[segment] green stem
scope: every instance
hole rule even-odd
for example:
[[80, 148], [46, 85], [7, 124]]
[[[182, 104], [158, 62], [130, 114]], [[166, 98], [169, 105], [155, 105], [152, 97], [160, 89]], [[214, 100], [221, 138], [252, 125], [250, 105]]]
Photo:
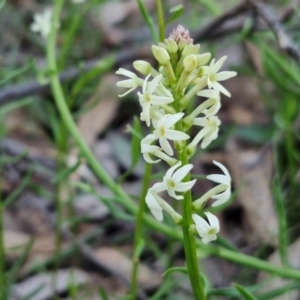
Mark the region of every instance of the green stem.
[[157, 13], [159, 26], [159, 38], [160, 42], [163, 42], [165, 37], [165, 26], [163, 10], [162, 4], [161, 0], [156, 0]]
[[[137, 214], [138, 208], [131, 198], [113, 181], [99, 163], [81, 136], [73, 120], [65, 100], [59, 80], [57, 72], [53, 72], [50, 76], [52, 90], [58, 110], [69, 131], [92, 169], [100, 180], [117, 196], [121, 199], [124, 206], [131, 214]], [[257, 258], [220, 247], [209, 245], [204, 245], [199, 239], [196, 242], [197, 247], [201, 248], [201, 251], [210, 255], [214, 255], [242, 265], [254, 268], [285, 277], [300, 280], [300, 271], [292, 269], [284, 269]], [[176, 229], [165, 224], [158, 222], [148, 215], [144, 213], [144, 221], [147, 226], [162, 233], [171, 238], [181, 241], [183, 240], [182, 234]], [[56, 31], [55, 26], [53, 26], [52, 32], [49, 38], [47, 48], [47, 57], [48, 65], [51, 70], [57, 70], [56, 65], [55, 49]], [[55, 10], [53, 18], [53, 24], [58, 20], [60, 10]]]
[[138, 211], [136, 217], [135, 228], [134, 245], [134, 249], [133, 264], [131, 276], [131, 283], [130, 294], [132, 299], [135, 300], [136, 298], [138, 286], [138, 280], [137, 280], [139, 261], [139, 256], [140, 256], [137, 250], [138, 247], [140, 243], [142, 237], [143, 225], [144, 220], [143, 219], [146, 206], [145, 198], [148, 190], [151, 179], [151, 175], [152, 165], [148, 163], [147, 162], [145, 169], [144, 175], [143, 184], [139, 205]]
[[[190, 234], [189, 229], [191, 224], [193, 224], [192, 219], [192, 201], [191, 190], [185, 193], [184, 198], [182, 202], [182, 221], [183, 241], [185, 253], [187, 267], [189, 276], [195, 299], [200, 300], [205, 300], [206, 298], [205, 294], [202, 280], [200, 274], [199, 266], [199, 262], [197, 257], [196, 248], [195, 237]], [[184, 149], [180, 156], [180, 160], [182, 161], [182, 165], [188, 164], [188, 160], [185, 146]], [[188, 174], [185, 179], [185, 181], [190, 181], [190, 174]]]
[[7, 298], [7, 283], [5, 265], [5, 259], [4, 240], [4, 227], [3, 223], [4, 213], [4, 206], [1, 197], [1, 188], [2, 184], [1, 175], [0, 177], [0, 288], [0, 299], [2, 300], [6, 300]]

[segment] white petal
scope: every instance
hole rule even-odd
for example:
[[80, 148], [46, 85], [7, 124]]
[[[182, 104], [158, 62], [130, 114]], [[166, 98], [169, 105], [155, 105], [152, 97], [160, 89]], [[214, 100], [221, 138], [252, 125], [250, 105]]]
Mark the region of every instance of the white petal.
[[151, 94], [153, 94], [155, 90], [156, 89], [158, 84], [161, 80], [162, 79], [162, 75], [161, 74], [157, 76], [149, 83], [148, 88], [148, 92]]
[[174, 154], [173, 150], [168, 141], [165, 137], [161, 137], [160, 136], [159, 141], [161, 147], [168, 155], [173, 156], [173, 152]]
[[161, 222], [163, 219], [163, 215], [161, 206], [159, 205], [151, 193], [148, 192], [146, 198], [146, 203], [147, 205], [151, 211], [151, 212], [156, 219]]
[[205, 89], [207, 90], [203, 90], [197, 93], [198, 97], [199, 96], [205, 97], [211, 99], [215, 99], [219, 100], [220, 99], [220, 95], [218, 91], [213, 90], [209, 89]]
[[115, 74], [122, 75], [126, 76], [130, 78], [134, 78], [137, 76], [132, 72], [122, 68], [119, 68], [116, 72], [117, 73]]
[[178, 183], [175, 188], [176, 191], [181, 192], [186, 192], [190, 190], [191, 190], [191, 189], [194, 185], [196, 183], [196, 179], [195, 179], [191, 181]]
[[122, 97], [123, 97], [130, 93], [134, 90], [135, 90], [136, 87], [133, 87], [124, 93], [120, 95], [117, 96]]
[[161, 96], [156, 96], [152, 95], [151, 94], [150, 99], [151, 104], [156, 105], [161, 105], [170, 103], [174, 101], [174, 99], [169, 97]]
[[217, 235], [215, 234], [212, 235], [212, 234], [205, 236], [202, 238], [202, 242], [205, 244], [206, 244], [217, 239]]
[[233, 77], [237, 75], [237, 72], [231, 71], [225, 71], [218, 73], [215, 78], [216, 78], [216, 81], [223, 81]]
[[189, 139], [190, 138], [189, 135], [186, 134], [182, 132], [176, 130], [168, 129], [167, 129], [165, 133], [165, 137], [170, 140], [176, 141], [180, 141]]
[[211, 174], [213, 175], [209, 175], [206, 177], [207, 179], [217, 183], [224, 184], [228, 186], [230, 185], [230, 178], [227, 177], [227, 176], [219, 174]]
[[209, 225], [203, 218], [196, 214], [192, 214], [192, 217], [197, 228], [198, 229], [202, 232], [206, 232], [209, 231], [210, 227]]
[[219, 71], [222, 66], [224, 62], [227, 58], [227, 56], [223, 56], [223, 57], [219, 59], [216, 63], [217, 64], [214, 64], [211, 70], [211, 72], [215, 73], [215, 74]]
[[151, 107], [150, 103], [146, 102], [144, 102], [142, 106], [143, 111], [143, 115], [145, 120], [148, 127], [150, 126], [150, 107]]
[[147, 91], [147, 86], [148, 80], [151, 74], [150, 74], [145, 78], [142, 89], [143, 94], [145, 94]]
[[220, 229], [219, 222], [218, 218], [216, 216], [209, 212], [205, 212], [205, 214], [209, 222], [210, 226], [211, 227], [216, 229], [216, 232], [219, 232]]
[[155, 183], [149, 190], [152, 194], [152, 192], [156, 194], [165, 190], [166, 190], [166, 189], [163, 183], [161, 182], [157, 182], [159, 183]]
[[117, 83], [116, 85], [120, 87], [127, 88], [137, 87], [133, 79], [125, 79], [127, 80], [123, 80], [118, 82]]
[[221, 169], [226, 177], [231, 178], [227, 168], [222, 164], [214, 160], [213, 159], [213, 163]]
[[157, 139], [155, 138], [154, 134], [148, 134], [146, 137], [141, 140], [141, 145], [146, 144], [150, 145], [150, 144]]
[[164, 123], [166, 128], [170, 128], [171, 127], [179, 121], [184, 115], [184, 113], [176, 113], [178, 114], [171, 115], [167, 115], [167, 116]]
[[231, 95], [228, 90], [223, 87], [222, 85], [217, 82], [213, 82], [212, 85], [215, 90], [217, 90], [225, 95], [229, 97], [231, 97]]
[[180, 195], [176, 195], [175, 191], [172, 189], [167, 189], [167, 191], [170, 197], [171, 197], [177, 200], [182, 200], [184, 197]]
[[157, 163], [161, 161], [161, 159], [156, 160], [152, 160], [149, 154], [150, 153], [143, 153], [144, 160], [148, 163], [153, 164]]
[[198, 117], [200, 118], [195, 118], [193, 122], [193, 125], [201, 126], [205, 127], [207, 124], [208, 123], [207, 118], [206, 118]]
[[231, 195], [231, 191], [229, 187], [228, 189], [223, 192], [223, 193], [216, 195], [212, 196], [211, 198], [216, 200], [218, 201], [215, 201], [212, 205], [212, 207], [216, 207], [221, 205], [225, 203], [230, 197]]
[[181, 161], [178, 161], [175, 165], [170, 168], [169, 169], [166, 173], [167, 174], [163, 177], [167, 179], [168, 179], [172, 177], [173, 175], [173, 174], [177, 168], [181, 166], [182, 162], [181, 164]]
[[188, 164], [180, 168], [176, 171], [172, 177], [173, 178], [175, 182], [179, 182], [183, 180], [184, 177], [185, 179], [185, 177], [190, 171], [193, 167], [193, 165], [192, 164]]

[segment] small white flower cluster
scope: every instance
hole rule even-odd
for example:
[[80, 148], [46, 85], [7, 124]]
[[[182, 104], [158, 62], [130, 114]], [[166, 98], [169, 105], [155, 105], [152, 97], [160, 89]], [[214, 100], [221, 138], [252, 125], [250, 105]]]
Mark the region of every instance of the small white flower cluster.
[[46, 39], [49, 34], [51, 30], [51, 21], [53, 12], [52, 11], [50, 8], [48, 8], [42, 13], [38, 13], [34, 14], [33, 18], [34, 20], [32, 24], [30, 25], [30, 29], [34, 32], [39, 32], [44, 39]]
[[[147, 163], [157, 163], [163, 160], [169, 164], [170, 168], [166, 173], [161, 182], [155, 184], [147, 191], [146, 202], [154, 217], [159, 221], [163, 221], [163, 211], [167, 212], [178, 225], [182, 220], [182, 216], [178, 213], [158, 194], [164, 191], [171, 197], [177, 200], [184, 200], [184, 194], [192, 189], [196, 181], [187, 179], [193, 164], [183, 163], [180, 155], [184, 150], [189, 159], [194, 153], [199, 142], [202, 148], [206, 148], [218, 135], [220, 120], [216, 115], [221, 106], [220, 93], [230, 96], [228, 92], [219, 82], [235, 76], [237, 72], [219, 71], [226, 58], [225, 56], [218, 60], [212, 59], [210, 64], [206, 66], [211, 57], [210, 53], [199, 54], [200, 46], [193, 44], [188, 32], [182, 26], [178, 26], [168, 38], [157, 46], [152, 46], [152, 53], [160, 65], [158, 72], [147, 61], [134, 61], [133, 67], [147, 77], [141, 78], [131, 71], [120, 68], [116, 73], [129, 78], [118, 82], [117, 86], [130, 89], [119, 97], [122, 97], [140, 87], [142, 91], [137, 93], [142, 110], [140, 118], [148, 127], [153, 126], [154, 130], [141, 141], [141, 151]], [[207, 200], [211, 198], [216, 200], [212, 206], [219, 206], [228, 200], [231, 194], [231, 178], [226, 168], [221, 163], [213, 162], [223, 171], [224, 175], [210, 175], [206, 178], [219, 184], [191, 204], [195, 212], [201, 210]], [[206, 211], [208, 221], [196, 214], [192, 214], [196, 229], [205, 244], [215, 239], [219, 229], [219, 223], [217, 217]], [[184, 112], [195, 95], [208, 98], [186, 117]], [[187, 145], [190, 136], [187, 132], [192, 125], [203, 127]], [[174, 158], [174, 147], [177, 153], [177, 158]]]

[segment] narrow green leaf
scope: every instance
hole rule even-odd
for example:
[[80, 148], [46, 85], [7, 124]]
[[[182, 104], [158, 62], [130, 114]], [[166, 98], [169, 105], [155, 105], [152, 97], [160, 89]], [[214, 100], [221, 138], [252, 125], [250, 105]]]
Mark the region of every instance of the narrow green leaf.
[[159, 41], [158, 35], [157, 33], [157, 29], [156, 29], [153, 21], [151, 17], [148, 13], [144, 4], [142, 0], [137, 0], [138, 6], [141, 13], [150, 31], [152, 38], [153, 42], [157, 44]]
[[141, 138], [139, 138], [143, 136], [142, 129], [142, 127], [139, 119], [135, 116], [133, 122], [133, 128], [128, 130], [132, 133], [134, 132], [134, 134], [132, 134], [131, 145], [131, 164], [127, 171], [119, 178], [118, 182], [121, 182], [125, 180], [126, 177], [130, 175], [136, 166], [140, 159], [140, 152], [141, 154], [140, 148], [140, 144]]
[[184, 8], [182, 4], [180, 4], [170, 9], [170, 11], [169, 11], [171, 14], [170, 18], [166, 21], [166, 25], [167, 25], [179, 18], [183, 13], [184, 12]]
[[278, 220], [279, 224], [278, 223], [279, 229], [279, 251], [282, 264], [286, 267], [288, 266], [288, 255], [287, 226], [287, 221], [283, 195], [280, 184], [279, 179], [277, 174], [274, 178], [272, 185], [273, 195], [274, 193], [275, 206]]
[[104, 287], [101, 287], [99, 290], [99, 296], [100, 296], [102, 300], [109, 300], [109, 298], [107, 293]]
[[257, 298], [255, 296], [242, 286], [237, 284], [233, 284], [233, 285], [243, 298], [247, 300], [257, 300]]
[[81, 163], [79, 160], [76, 164], [69, 168], [67, 168], [61, 172], [58, 173], [52, 180], [53, 183], [57, 183], [64, 180], [70, 176], [70, 175], [76, 171], [81, 164]]
[[170, 275], [175, 272], [180, 272], [186, 274], [188, 274], [188, 268], [186, 267], [172, 267], [174, 268], [170, 268], [165, 271], [162, 275], [164, 277], [166, 277]]
[[0, 0], [0, 10], [3, 8], [6, 3], [6, 0]]
[[4, 199], [4, 207], [6, 207], [12, 203], [13, 201], [17, 199], [17, 198], [21, 193], [26, 186], [30, 183], [31, 179], [31, 173], [32, 175], [31, 169], [22, 180], [18, 186]]

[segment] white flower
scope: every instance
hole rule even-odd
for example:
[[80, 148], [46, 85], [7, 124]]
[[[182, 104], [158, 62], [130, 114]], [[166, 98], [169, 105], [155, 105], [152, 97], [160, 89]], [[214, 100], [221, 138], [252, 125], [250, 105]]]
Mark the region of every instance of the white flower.
[[51, 9], [47, 9], [42, 13], [37, 13], [33, 15], [34, 22], [30, 25], [30, 29], [34, 32], [40, 32], [41, 36], [44, 38], [46, 38], [51, 31], [51, 27], [52, 11]]
[[178, 163], [169, 169], [166, 173], [166, 174], [163, 178], [163, 182], [162, 184], [166, 189], [169, 195], [174, 198], [178, 200], [182, 200], [183, 196], [179, 195], [179, 196], [174, 192], [185, 192], [191, 189], [194, 185], [196, 181], [196, 179], [186, 182], [182, 182], [182, 181], [193, 167], [193, 165], [191, 164], [184, 165], [184, 166], [175, 171], [177, 168], [181, 166], [181, 161], [178, 161]]
[[218, 194], [211, 196], [211, 198], [217, 200], [211, 205], [214, 207], [218, 206], [224, 203], [230, 198], [231, 194], [231, 178], [229, 173], [226, 167], [220, 163], [216, 161], [212, 162], [216, 165], [223, 171], [224, 175], [216, 174], [208, 175], [206, 178], [210, 180], [220, 184], [219, 187], [218, 185], [220, 194]]
[[150, 74], [146, 77], [146, 78], [143, 84], [142, 93], [138, 92], [139, 100], [143, 110], [143, 117], [145, 120], [148, 127], [150, 126], [150, 109], [152, 105], [162, 105], [170, 103], [174, 101], [173, 97], [164, 96], [160, 96], [154, 95], [159, 84], [162, 78], [161, 74], [157, 76], [148, 84], [147, 80], [148, 81]]
[[225, 71], [217, 73], [220, 69], [221, 68], [223, 63], [226, 59], [228, 57], [224, 56], [221, 58], [215, 63], [215, 59], [213, 59], [208, 67], [202, 67], [205, 71], [207, 79], [207, 84], [210, 89], [214, 88], [216, 90], [224, 94], [229, 97], [231, 96], [229, 92], [220, 84], [217, 82], [226, 80], [237, 75], [237, 73], [232, 71]]
[[204, 148], [208, 146], [213, 140], [217, 138], [219, 129], [219, 125], [222, 124], [217, 116], [211, 116], [213, 117], [203, 118], [196, 118], [195, 117], [193, 125], [203, 126], [204, 128], [197, 134], [193, 140], [188, 146], [189, 151], [192, 153], [199, 142], [202, 140], [201, 144], [201, 148]]
[[[165, 112], [163, 109], [156, 105], [152, 105], [150, 109], [150, 119], [151, 119], [153, 124], [158, 124], [156, 123], [167, 114]], [[142, 121], [146, 121], [146, 120], [142, 111], [140, 115], [140, 120]], [[154, 126], [156, 125], [152, 125]]]
[[130, 78], [131, 79], [128, 79], [117, 82], [117, 86], [127, 88], [129, 88], [129, 90], [123, 94], [117, 96], [122, 97], [128, 94], [134, 90], [138, 87], [143, 85], [143, 80], [140, 78], [136, 76], [136, 74], [130, 71], [126, 70], [122, 68], [118, 68], [120, 69], [116, 71], [116, 74], [121, 75], [123, 75]]
[[209, 212], [205, 212], [207, 218], [209, 222], [208, 222], [197, 214], [192, 214], [192, 217], [196, 225], [196, 228], [198, 233], [202, 239], [203, 243], [207, 244], [208, 243], [217, 239], [217, 235], [216, 235], [219, 231], [220, 229], [219, 222], [218, 218]]
[[169, 155], [173, 155], [173, 150], [168, 141], [168, 140], [179, 141], [186, 140], [190, 138], [189, 135], [186, 134], [182, 132], [172, 129], [175, 124], [176, 123], [183, 117], [184, 113], [178, 113], [173, 115], [168, 114], [166, 115], [157, 122], [157, 124], [153, 123], [155, 129], [153, 133], [155, 137], [160, 140], [159, 141], [160, 145], [165, 152]]
[[156, 219], [161, 222], [163, 219], [163, 215], [162, 211], [164, 210], [173, 218], [176, 223], [180, 222], [182, 218], [167, 202], [158, 195], [156, 194], [158, 193], [165, 190], [165, 187], [161, 184], [163, 183], [157, 183], [153, 185], [153, 187], [148, 190], [146, 197], [146, 203], [151, 212]]
[[149, 189], [147, 194], [146, 196], [146, 200], [145, 200], [148, 207], [153, 215], [157, 220], [161, 222], [163, 219], [163, 215], [162, 211], [163, 211], [162, 207], [160, 206], [155, 198], [155, 192], [151, 192], [153, 191], [150, 189]]
[[203, 90], [197, 93], [198, 96], [206, 97], [208, 98], [203, 104], [204, 107], [207, 107], [200, 112], [206, 115], [206, 117], [214, 116], [219, 110], [221, 106], [220, 95], [219, 91], [211, 90]]
[[[158, 163], [162, 159], [166, 161], [169, 165], [173, 165], [178, 161], [175, 159], [170, 157], [161, 150], [161, 148], [155, 145], [151, 145], [156, 139], [154, 135], [152, 134], [148, 134], [141, 142], [141, 152], [146, 162], [151, 163]], [[150, 154], [156, 156], [161, 159], [155, 160], [155, 161], [151, 159]]]

